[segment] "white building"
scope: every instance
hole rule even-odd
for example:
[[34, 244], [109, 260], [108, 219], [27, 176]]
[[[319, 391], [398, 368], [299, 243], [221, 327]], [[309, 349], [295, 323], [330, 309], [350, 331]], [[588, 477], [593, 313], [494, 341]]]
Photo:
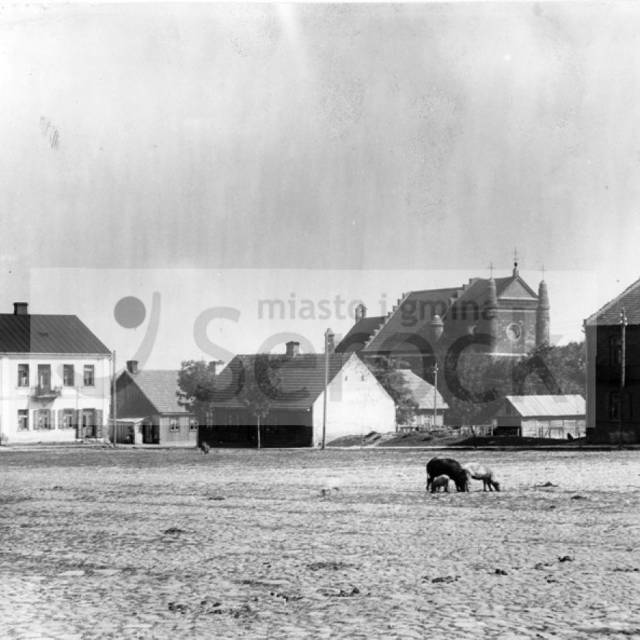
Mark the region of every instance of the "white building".
[[14, 314], [0, 314], [0, 437], [3, 444], [74, 441], [78, 439], [101, 437], [110, 412], [111, 355], [106, 346], [74, 315], [30, 315], [26, 303], [14, 303]]
[[[299, 343], [291, 341], [287, 345], [286, 354], [266, 356], [279, 382], [273, 394], [268, 414], [261, 420], [260, 445], [264, 447], [298, 447], [317, 446], [322, 442], [324, 429], [326, 442], [348, 435], [365, 435], [371, 431], [386, 432], [396, 430], [395, 403], [370, 370], [356, 354], [299, 354]], [[247, 408], [242, 397], [243, 381], [251, 380], [259, 355], [237, 355], [219, 375], [219, 388], [232, 390], [227, 397], [215, 404], [212, 424], [200, 426], [201, 440], [215, 446], [257, 446], [256, 418]], [[328, 381], [326, 399], [326, 422], [324, 413], [325, 393], [325, 374]]]

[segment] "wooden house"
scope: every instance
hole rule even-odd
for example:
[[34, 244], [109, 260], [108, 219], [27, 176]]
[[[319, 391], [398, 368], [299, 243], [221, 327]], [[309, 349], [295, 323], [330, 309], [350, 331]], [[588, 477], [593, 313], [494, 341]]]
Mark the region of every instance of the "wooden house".
[[502, 405], [495, 418], [494, 435], [514, 435], [524, 437], [549, 438], [576, 438], [585, 436], [585, 399], [579, 395], [530, 395], [518, 396], [510, 395], [505, 397]]
[[638, 280], [584, 321], [587, 361], [587, 438], [590, 443], [640, 443], [640, 280]]
[[134, 444], [150, 444], [181, 447], [196, 446], [198, 438], [198, 425], [193, 415], [178, 403], [178, 370], [139, 370], [136, 361], [127, 361], [127, 368], [116, 378], [116, 426], [114, 436], [116, 442]]
[[110, 411], [111, 352], [76, 315], [29, 314], [27, 303], [14, 303], [14, 314], [0, 314], [0, 439], [5, 443], [65, 442], [103, 437], [103, 427]]
[[[365, 434], [371, 431], [387, 431], [395, 429], [395, 406], [393, 401], [369, 369], [356, 354], [300, 354], [298, 342], [288, 342], [286, 354], [267, 356], [276, 371], [279, 381], [276, 393], [271, 400], [268, 414], [260, 422], [260, 447], [311, 447], [321, 444], [323, 428], [325, 380], [325, 366], [328, 367], [326, 399], [325, 439], [327, 443], [339, 436]], [[258, 446], [257, 419], [242, 401], [241, 384], [234, 395], [215, 405], [213, 425], [201, 429], [201, 439], [212, 446]], [[219, 375], [221, 388], [227, 388], [239, 370], [243, 376], [251, 376], [256, 363], [257, 355], [237, 355]]]

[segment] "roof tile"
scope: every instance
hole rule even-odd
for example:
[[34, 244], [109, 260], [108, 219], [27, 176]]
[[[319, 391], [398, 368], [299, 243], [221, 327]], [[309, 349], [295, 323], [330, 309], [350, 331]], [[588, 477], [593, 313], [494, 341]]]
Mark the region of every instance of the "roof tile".
[[31, 315], [0, 314], [0, 352], [7, 353], [50, 353], [73, 354], [110, 354], [109, 350], [88, 328], [76, 315], [47, 315], [41, 314]]

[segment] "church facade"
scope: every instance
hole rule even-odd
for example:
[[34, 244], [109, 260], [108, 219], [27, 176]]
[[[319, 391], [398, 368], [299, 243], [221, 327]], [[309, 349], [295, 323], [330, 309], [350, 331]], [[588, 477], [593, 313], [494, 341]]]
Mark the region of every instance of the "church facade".
[[414, 291], [403, 294], [390, 313], [385, 316], [368, 317], [363, 304], [356, 309], [356, 323], [336, 347], [337, 352], [358, 352], [362, 357], [391, 356], [405, 360], [415, 370], [424, 372], [426, 363], [433, 365], [437, 356], [474, 349], [497, 356], [522, 357], [537, 348], [549, 345], [550, 304], [546, 282], [541, 280], [537, 293], [521, 278], [516, 261], [510, 277], [471, 278], [464, 286]]

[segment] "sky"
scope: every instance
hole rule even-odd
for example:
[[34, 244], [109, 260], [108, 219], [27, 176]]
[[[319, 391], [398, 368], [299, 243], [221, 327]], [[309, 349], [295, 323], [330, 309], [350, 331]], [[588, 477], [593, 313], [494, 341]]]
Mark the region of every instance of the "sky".
[[[551, 332], [558, 343], [581, 338], [582, 320], [640, 276], [640, 258], [635, 246], [640, 233], [640, 7], [633, 3], [474, 3], [406, 4], [53, 4], [0, 6], [0, 221], [0, 311], [11, 312], [13, 300], [27, 300], [33, 313], [76, 313], [124, 360], [142, 354], [150, 367], [173, 368], [183, 359], [223, 357], [215, 345], [229, 353], [253, 351], [278, 334], [297, 332], [319, 350], [326, 325], [344, 335], [353, 322], [334, 309], [328, 318], [285, 317], [266, 320], [258, 314], [259, 300], [363, 300], [373, 315], [382, 297], [394, 302], [405, 290], [461, 285], [471, 278], [510, 274], [516, 248], [522, 276], [536, 289], [543, 269], [551, 297]], [[144, 309], [137, 324], [117, 316], [117, 303], [133, 296]], [[236, 311], [221, 320], [212, 307]], [[207, 340], [195, 337], [205, 324]]]

